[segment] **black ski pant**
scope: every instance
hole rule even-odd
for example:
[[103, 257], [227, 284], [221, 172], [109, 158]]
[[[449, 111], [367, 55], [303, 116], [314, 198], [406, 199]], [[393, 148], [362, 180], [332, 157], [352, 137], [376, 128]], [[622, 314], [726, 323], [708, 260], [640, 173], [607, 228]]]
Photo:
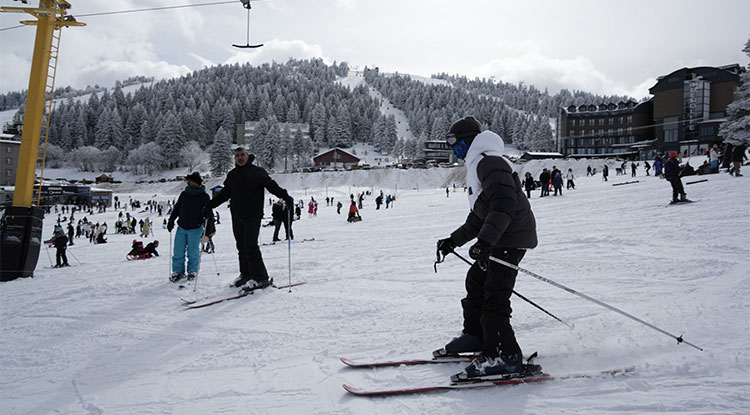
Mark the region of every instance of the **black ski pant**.
[[669, 181], [672, 187], [673, 193], [672, 201], [676, 201], [680, 199], [679, 198], [680, 194], [683, 198], [685, 196], [685, 192], [680, 177], [677, 177], [669, 179]]
[[[467, 294], [462, 303], [464, 318], [464, 333], [483, 337], [483, 355], [494, 357], [522, 352], [516, 340], [510, 321], [512, 311], [510, 300], [516, 280], [517, 271], [490, 260], [488, 270], [484, 271], [475, 263], [468, 271], [465, 283]], [[510, 263], [517, 265], [525, 254], [525, 250], [510, 248], [492, 248], [492, 256]]]
[[278, 236], [282, 221], [277, 219], [278, 220], [274, 220], [274, 225], [275, 227], [273, 235], [273, 241], [277, 241], [279, 240]]
[[240, 273], [244, 276], [257, 281], [267, 281], [268, 275], [258, 244], [258, 238], [260, 230], [261, 218], [238, 218], [232, 217], [232, 225], [238, 254]]
[[56, 251], [56, 264], [57, 266], [68, 265], [68, 262], [66, 254], [66, 249], [64, 248], [57, 248]]

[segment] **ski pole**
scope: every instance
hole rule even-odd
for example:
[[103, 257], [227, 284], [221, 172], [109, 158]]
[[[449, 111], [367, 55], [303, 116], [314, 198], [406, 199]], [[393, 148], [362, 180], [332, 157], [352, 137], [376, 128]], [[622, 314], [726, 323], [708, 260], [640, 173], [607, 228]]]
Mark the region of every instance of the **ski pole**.
[[53, 265], [52, 262], [51, 257], [49, 253], [49, 247], [45, 242], [45, 250], [46, 252], [51, 266]]
[[72, 256], [73, 256], [74, 260], [75, 258], [78, 263], [79, 261], [79, 265], [82, 265], [81, 261], [72, 253], [72, 250], [68, 249], [67, 248], [67, 252]]
[[[173, 253], [172, 246], [172, 232], [170, 229], [169, 234], [169, 251], [170, 255], [174, 255]], [[172, 265], [171, 256], [170, 256], [170, 260], [168, 260], [168, 278], [172, 279], [171, 278], [172, 268], [171, 269]]]
[[291, 292], [292, 277], [291, 262], [291, 223], [292, 225], [291, 218], [291, 207], [288, 211], [288, 219], [287, 231], [288, 251], [288, 258], [289, 280], [289, 292]]
[[502, 260], [490, 255], [489, 259], [497, 263], [524, 273], [549, 284], [597, 304], [610, 310], [618, 313], [633, 320], [653, 329], [674, 339], [679, 343], [684, 343], [701, 351], [703, 351], [703, 349], [689, 342], [684, 340], [682, 336], [677, 336], [636, 317], [617, 308], [612, 306], [560, 284], [539, 275], [535, 273], [508, 262]]
[[[512, 290], [513, 294], [532, 305], [561, 323], [572, 329], [573, 325], [567, 323], [549, 312], [540, 306], [524, 296], [520, 294], [514, 290]], [[450, 251], [455, 255], [469, 265], [473, 265], [472, 263], [462, 256], [454, 251]]]

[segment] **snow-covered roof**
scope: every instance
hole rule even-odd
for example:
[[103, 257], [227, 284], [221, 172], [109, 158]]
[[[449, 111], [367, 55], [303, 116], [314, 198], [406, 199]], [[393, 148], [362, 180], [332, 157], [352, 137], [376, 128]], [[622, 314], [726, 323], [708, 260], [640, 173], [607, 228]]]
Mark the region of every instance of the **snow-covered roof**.
[[323, 155], [334, 151], [337, 150], [344, 153], [349, 155], [355, 158], [360, 159], [360, 158], [350, 152], [338, 147], [333, 148], [319, 153], [313, 156], [313, 158], [316, 158]]

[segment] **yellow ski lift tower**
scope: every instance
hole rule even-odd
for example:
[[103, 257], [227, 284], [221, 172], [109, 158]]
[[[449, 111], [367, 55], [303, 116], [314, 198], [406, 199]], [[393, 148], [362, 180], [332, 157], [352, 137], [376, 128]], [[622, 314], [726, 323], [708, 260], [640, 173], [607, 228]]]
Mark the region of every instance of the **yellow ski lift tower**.
[[38, 162], [43, 170], [49, 127], [61, 29], [70, 26], [86, 26], [66, 14], [72, 5], [66, 0], [40, 0], [38, 8], [0, 6], [0, 12], [29, 13], [37, 20], [24, 20], [20, 24], [37, 26], [23, 126], [22, 138], [17, 171], [13, 205], [5, 210], [5, 214], [0, 221], [0, 281], [32, 276], [37, 263], [41, 242], [43, 210], [39, 205], [41, 193], [41, 176], [36, 207], [32, 206], [33, 190], [36, 170]]

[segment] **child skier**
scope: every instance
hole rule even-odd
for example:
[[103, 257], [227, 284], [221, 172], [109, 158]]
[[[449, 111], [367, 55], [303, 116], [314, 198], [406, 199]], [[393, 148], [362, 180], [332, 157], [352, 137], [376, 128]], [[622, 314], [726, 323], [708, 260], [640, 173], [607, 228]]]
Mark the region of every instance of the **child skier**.
[[187, 279], [191, 280], [196, 277], [199, 269], [200, 255], [200, 241], [204, 231], [203, 224], [206, 219], [213, 221], [213, 213], [208, 204], [210, 199], [203, 186], [202, 178], [198, 172], [194, 172], [186, 177], [187, 186], [178, 199], [168, 220], [167, 229], [171, 233], [177, 218], [178, 226], [174, 241], [174, 248], [172, 260], [172, 273], [170, 277], [170, 282], [176, 282], [185, 277], [185, 257], [187, 251]]

